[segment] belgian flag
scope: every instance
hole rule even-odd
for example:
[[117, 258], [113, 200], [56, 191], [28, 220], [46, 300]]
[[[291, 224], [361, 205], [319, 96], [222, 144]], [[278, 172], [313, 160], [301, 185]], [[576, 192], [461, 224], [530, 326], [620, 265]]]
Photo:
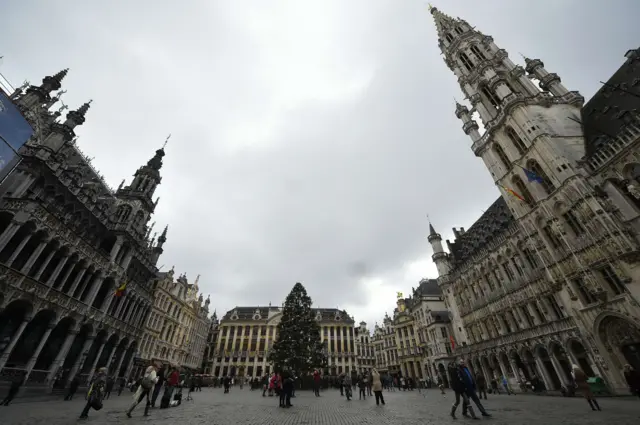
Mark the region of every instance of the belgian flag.
[[114, 296], [119, 297], [121, 297], [125, 295], [127, 284], [127, 282], [124, 282], [117, 288], [114, 294]]

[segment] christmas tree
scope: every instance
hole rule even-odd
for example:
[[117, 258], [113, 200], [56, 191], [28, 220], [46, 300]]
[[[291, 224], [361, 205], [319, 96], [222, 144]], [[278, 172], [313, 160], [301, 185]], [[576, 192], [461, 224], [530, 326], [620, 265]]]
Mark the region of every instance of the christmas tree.
[[326, 361], [320, 336], [320, 328], [311, 309], [312, 301], [302, 283], [296, 283], [285, 301], [281, 319], [277, 327], [277, 339], [269, 352], [268, 361], [272, 362], [276, 370], [281, 371], [287, 370], [299, 375], [307, 373], [317, 368], [325, 367]]

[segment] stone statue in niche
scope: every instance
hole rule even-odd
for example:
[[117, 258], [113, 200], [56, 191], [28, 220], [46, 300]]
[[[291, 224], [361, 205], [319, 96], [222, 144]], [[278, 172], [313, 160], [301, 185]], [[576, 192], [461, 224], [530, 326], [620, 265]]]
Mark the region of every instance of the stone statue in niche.
[[636, 199], [639, 199], [640, 201], [640, 190], [637, 186], [632, 183], [629, 183], [627, 186], [627, 190], [631, 196], [632, 196]]

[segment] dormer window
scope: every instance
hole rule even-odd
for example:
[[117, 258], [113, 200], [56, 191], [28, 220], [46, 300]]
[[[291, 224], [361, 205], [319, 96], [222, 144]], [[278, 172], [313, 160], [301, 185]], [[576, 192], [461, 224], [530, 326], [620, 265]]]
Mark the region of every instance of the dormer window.
[[470, 47], [471, 52], [479, 59], [482, 60], [486, 60], [486, 58], [482, 51], [475, 45], [474, 45]]
[[449, 33], [448, 32], [445, 36], [446, 40], [450, 43], [452, 43], [454, 39], [454, 37]]
[[474, 66], [470, 59], [468, 57], [464, 52], [461, 52], [459, 56], [462, 63], [465, 68], [469, 71], [471, 71], [472, 70]]

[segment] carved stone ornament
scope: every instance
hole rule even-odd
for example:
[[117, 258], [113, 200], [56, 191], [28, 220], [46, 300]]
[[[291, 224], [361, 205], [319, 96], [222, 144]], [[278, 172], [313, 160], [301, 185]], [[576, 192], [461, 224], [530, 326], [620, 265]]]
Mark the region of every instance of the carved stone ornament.
[[637, 199], [640, 199], [640, 189], [635, 185], [631, 183], [630, 182], [627, 186], [627, 189], [630, 195]]

